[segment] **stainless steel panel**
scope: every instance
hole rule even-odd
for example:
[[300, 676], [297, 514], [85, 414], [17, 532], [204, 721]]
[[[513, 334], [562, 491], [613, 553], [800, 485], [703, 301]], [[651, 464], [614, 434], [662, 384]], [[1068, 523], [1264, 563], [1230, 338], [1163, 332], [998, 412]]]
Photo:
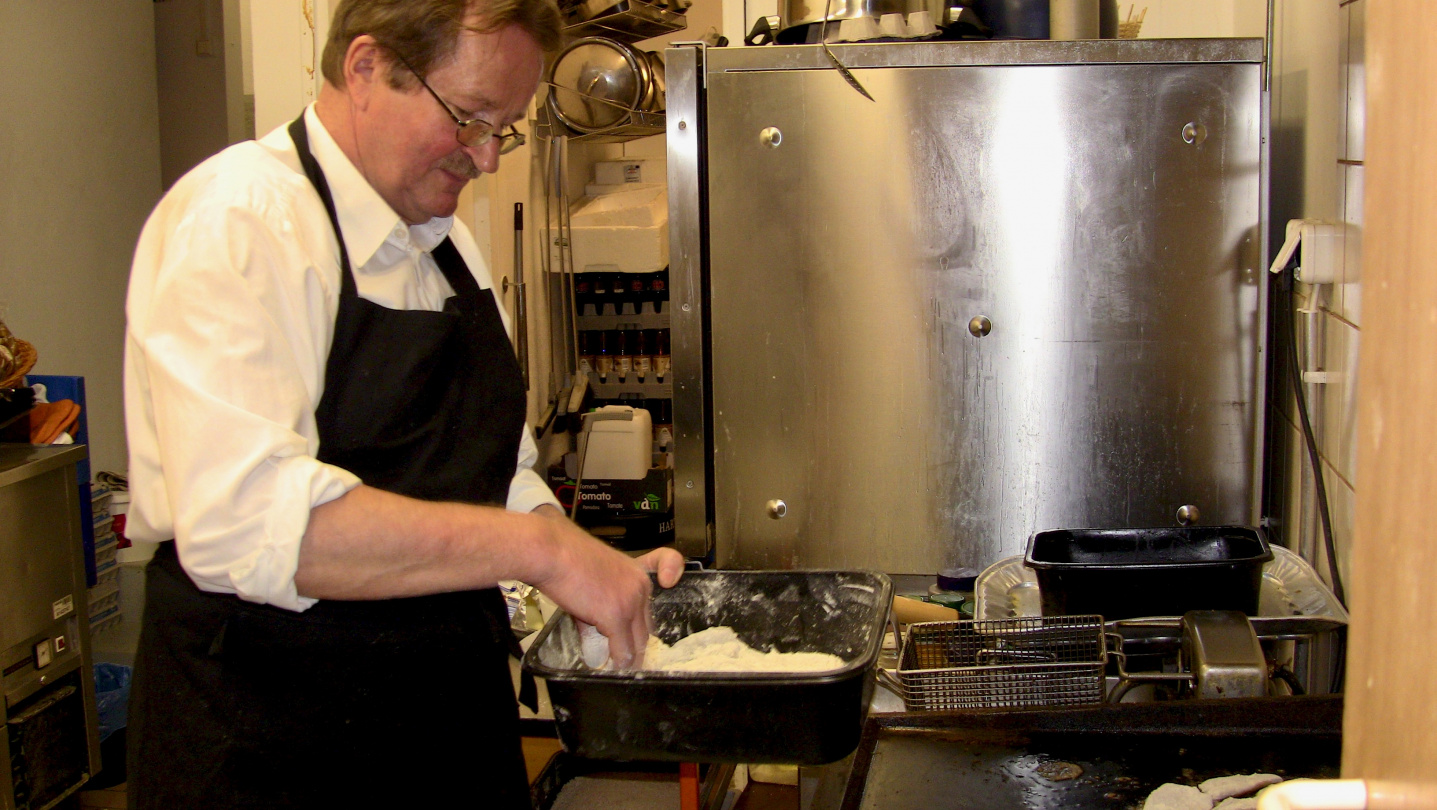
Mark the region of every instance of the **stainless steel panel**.
[[[75, 465], [86, 458], [85, 446], [35, 447], [24, 445], [0, 445], [0, 550], [0, 660], [9, 672], [0, 679], [0, 726], [9, 716], [9, 709], [47, 688], [53, 688], [72, 673], [83, 703], [88, 774], [100, 769], [97, 709], [91, 672], [90, 643], [80, 521], [80, 504]], [[0, 808], [15, 806], [10, 765], [14, 763], [7, 739], [0, 734]], [[69, 643], [67, 651], [54, 655], [51, 665], [37, 670], [33, 663], [34, 645], [64, 633]], [[67, 615], [55, 616], [55, 602], [68, 597], [73, 608]]]
[[[976, 42], [945, 42], [850, 44], [830, 46], [845, 65], [851, 68], [929, 67], [1061, 64], [1080, 65], [1113, 64], [1247, 63], [1258, 64], [1263, 62], [1265, 44], [1262, 38], [1239, 39], [1169, 39], [1072, 41], [1068, 42], [1007, 40]], [[806, 69], [832, 70], [821, 50], [813, 46], [768, 46], [760, 48], [721, 48], [708, 50], [707, 72]]]
[[51, 463], [53, 454], [33, 459], [18, 456], [19, 450], [8, 451], [0, 460], [0, 549], [0, 650], [7, 649], [48, 627], [61, 616], [54, 615], [54, 603], [70, 596], [72, 612], [83, 613], [84, 584], [82, 563], [77, 581], [75, 566], [80, 554], [79, 506], [73, 459], [68, 465]]
[[1342, 157], [1352, 161], [1363, 161], [1365, 156], [1365, 122], [1366, 100], [1365, 49], [1365, 12], [1366, 0], [1357, 0], [1342, 7], [1345, 52], [1341, 61], [1344, 74], [1345, 106], [1345, 130]]
[[670, 351], [673, 364], [676, 478], [675, 483], [675, 547], [688, 556], [703, 557], [709, 552], [707, 445], [704, 411], [702, 262], [703, 258], [703, 236], [701, 216], [700, 153], [701, 137], [699, 98], [706, 49], [701, 46], [670, 48], [665, 53], [668, 101], [667, 128], [668, 161], [668, 192], [670, 203]]
[[[877, 101], [865, 102], [832, 70], [758, 70], [759, 50], [782, 66], [821, 65], [815, 48], [764, 48], [709, 54], [707, 124], [714, 505], [718, 565], [748, 567], [870, 567], [892, 572], [928, 572], [958, 564], [978, 568], [1022, 550], [1030, 532], [1046, 528], [1172, 525], [1179, 506], [1198, 505], [1204, 523], [1245, 523], [1254, 515], [1259, 365], [1261, 64], [1254, 62], [1205, 63], [1173, 56], [1179, 46], [1157, 44], [1168, 64], [1047, 64], [1090, 43], [990, 43], [1011, 46], [996, 55], [1043, 64], [864, 69], [863, 64], [915, 62], [966, 48], [860, 46], [841, 53]], [[1239, 57], [1254, 50], [1247, 40], [1185, 46]], [[785, 501], [784, 517], [770, 515], [771, 500]]]

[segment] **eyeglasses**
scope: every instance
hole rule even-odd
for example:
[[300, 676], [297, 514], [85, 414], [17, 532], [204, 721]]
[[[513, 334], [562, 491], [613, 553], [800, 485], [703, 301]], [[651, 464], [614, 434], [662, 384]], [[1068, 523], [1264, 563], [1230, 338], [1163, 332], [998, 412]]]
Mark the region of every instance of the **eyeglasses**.
[[497, 137], [499, 144], [499, 155], [508, 154], [526, 143], [525, 135], [517, 131], [513, 125], [509, 125], [507, 132], [495, 134], [493, 125], [480, 119], [461, 119], [450, 105], [441, 98], [427, 83], [422, 75], [412, 68], [404, 57], [396, 51], [391, 51], [403, 66], [409, 70], [456, 124], [456, 139], [460, 144], [472, 148], [481, 148]]

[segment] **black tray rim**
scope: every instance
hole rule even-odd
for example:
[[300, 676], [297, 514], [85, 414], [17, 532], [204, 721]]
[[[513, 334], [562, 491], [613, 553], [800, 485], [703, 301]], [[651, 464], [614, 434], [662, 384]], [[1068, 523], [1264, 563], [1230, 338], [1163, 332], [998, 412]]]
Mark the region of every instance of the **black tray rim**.
[[[547, 666], [539, 661], [539, 650], [561, 623], [575, 621], [562, 607], [545, 625], [525, 654], [521, 664], [523, 670], [546, 681], [564, 684], [605, 683], [713, 685], [734, 686], [816, 685], [842, 682], [865, 674], [876, 666], [882, 648], [884, 632], [874, 633], [864, 653], [838, 669], [799, 675], [792, 673], [754, 673], [746, 674], [689, 672], [562, 670]], [[882, 625], [886, 625], [893, 598], [893, 585], [890, 577], [885, 573], [863, 569], [809, 569], [793, 570], [766, 569], [734, 571], [715, 570], [686, 572], [685, 577], [714, 575], [833, 574], [864, 575], [872, 578], [879, 591], [876, 604], [881, 612]]]
[[1039, 536], [1058, 532], [1097, 535], [1118, 535], [1126, 532], [1160, 530], [1181, 532], [1186, 527], [1135, 527], [1116, 529], [1076, 528], [1050, 529], [1035, 532], [1030, 536], [1024, 556], [1024, 565], [1035, 570], [1052, 571], [1080, 570], [1088, 572], [1124, 572], [1137, 570], [1200, 569], [1220, 568], [1270, 562], [1274, 556], [1264, 530], [1260, 527], [1241, 525], [1216, 525], [1190, 528], [1217, 531], [1229, 531], [1252, 534], [1259, 544], [1261, 551], [1258, 555], [1214, 561], [1166, 562], [1120, 562], [1101, 564], [1065, 562], [1035, 560], [1032, 555]]

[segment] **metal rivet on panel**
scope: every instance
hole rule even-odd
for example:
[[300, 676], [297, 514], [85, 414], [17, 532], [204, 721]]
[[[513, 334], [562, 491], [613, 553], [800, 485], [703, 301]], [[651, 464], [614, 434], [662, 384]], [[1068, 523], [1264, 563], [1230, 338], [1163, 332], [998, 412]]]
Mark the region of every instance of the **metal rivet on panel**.
[[687, 124], [685, 120], [680, 120], [678, 123], [678, 129], [682, 130], [686, 130]]
[[781, 145], [782, 139], [782, 133], [777, 127], [766, 127], [760, 131], [760, 140], [762, 144], [771, 148], [776, 148]]
[[779, 499], [774, 499], [767, 502], [766, 507], [769, 517], [776, 520], [785, 517], [787, 513], [787, 507], [785, 502]]
[[685, 487], [689, 489], [693, 489], [695, 485], [693, 480], [689, 480], [685, 482]]
[[989, 318], [980, 315], [972, 318], [968, 325], [968, 329], [973, 336], [981, 338], [986, 336], [991, 332], [992, 324]]
[[1190, 122], [1185, 125], [1182, 130], [1182, 138], [1187, 144], [1200, 145], [1205, 141], [1208, 133], [1206, 127], [1200, 123]]
[[1200, 518], [1200, 513], [1197, 505], [1188, 504], [1180, 507], [1177, 511], [1177, 519], [1178, 523], [1185, 526], [1196, 524]]

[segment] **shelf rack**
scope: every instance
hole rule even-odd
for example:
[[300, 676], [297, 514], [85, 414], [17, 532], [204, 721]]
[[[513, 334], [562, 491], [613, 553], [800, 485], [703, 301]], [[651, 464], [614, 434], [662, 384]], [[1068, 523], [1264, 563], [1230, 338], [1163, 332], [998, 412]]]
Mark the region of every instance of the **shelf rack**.
[[[564, 33], [570, 40], [593, 36], [604, 37], [628, 44], [633, 44], [644, 40], [685, 29], [687, 20], [684, 15], [661, 6], [637, 0], [619, 0], [617, 4], [602, 6], [588, 19], [565, 26]], [[592, 0], [580, 8], [586, 10], [594, 4]]]

